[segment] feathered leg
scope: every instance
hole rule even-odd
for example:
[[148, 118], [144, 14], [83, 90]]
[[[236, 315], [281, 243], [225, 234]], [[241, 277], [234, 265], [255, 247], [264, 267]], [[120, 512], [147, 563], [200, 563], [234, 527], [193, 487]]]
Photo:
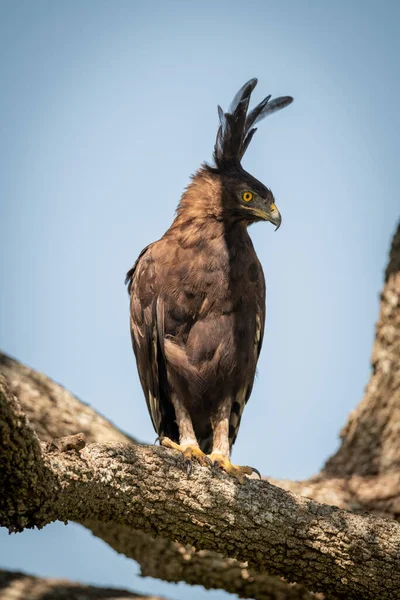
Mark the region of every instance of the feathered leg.
[[179, 444], [166, 437], [161, 439], [161, 445], [177, 450], [182, 453], [188, 477], [192, 470], [192, 459], [196, 460], [202, 465], [209, 463], [208, 457], [204, 454], [200, 448], [195, 435], [190, 415], [175, 393], [171, 398], [175, 410], [176, 420], [179, 431]]
[[236, 478], [241, 484], [245, 484], [245, 475], [251, 475], [254, 471], [261, 477], [258, 471], [248, 466], [237, 466], [232, 464], [230, 460], [229, 427], [229, 421], [232, 404], [230, 397], [220, 404], [220, 406], [217, 412], [212, 416], [211, 421], [213, 432], [213, 445], [212, 452], [209, 456], [214, 468], [221, 468], [228, 474]]

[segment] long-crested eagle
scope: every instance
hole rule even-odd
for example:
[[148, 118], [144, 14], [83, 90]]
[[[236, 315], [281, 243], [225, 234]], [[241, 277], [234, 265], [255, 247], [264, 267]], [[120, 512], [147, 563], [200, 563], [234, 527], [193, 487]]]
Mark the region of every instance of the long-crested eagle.
[[181, 197], [173, 223], [160, 240], [149, 245], [142, 251], [126, 278], [130, 295], [130, 322], [132, 342], [140, 379], [152, 421], [162, 445], [182, 452], [189, 474], [193, 459], [222, 469], [243, 483], [245, 474], [251, 474], [253, 468], [231, 465], [230, 452], [238, 434], [242, 413], [251, 393], [263, 337], [265, 317], [265, 284], [263, 272], [248, 232], [248, 225], [258, 221], [270, 221], [278, 228], [282, 222], [272, 191], [242, 168], [241, 160], [256, 130], [254, 125], [265, 117], [289, 105], [293, 99], [287, 96], [273, 99], [269, 96], [248, 112], [250, 97], [257, 83], [254, 77], [238, 91], [226, 113], [218, 106], [219, 124], [213, 155], [215, 165], [202, 164]]

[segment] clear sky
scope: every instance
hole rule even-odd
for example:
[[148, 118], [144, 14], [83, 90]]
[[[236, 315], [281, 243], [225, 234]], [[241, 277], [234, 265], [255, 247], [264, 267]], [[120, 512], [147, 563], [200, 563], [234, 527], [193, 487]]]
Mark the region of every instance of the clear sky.
[[[132, 435], [151, 443], [155, 436], [138, 380], [130, 343], [127, 294], [122, 280], [143, 247], [167, 230], [185, 184], [203, 160], [210, 160], [217, 126], [217, 103], [226, 108], [237, 89], [250, 77], [259, 77], [254, 102], [268, 95], [294, 95], [295, 104], [261, 123], [244, 161], [244, 167], [272, 189], [284, 223], [276, 234], [270, 224], [257, 224], [250, 230], [267, 279], [267, 326], [257, 382], [244, 416], [232, 459], [240, 464], [250, 464], [277, 478], [305, 478], [316, 472], [337, 446], [339, 430], [360, 398], [370, 373], [369, 361], [388, 246], [400, 212], [398, 189], [400, 10], [398, 1], [340, 0], [227, 1], [41, 0], [0, 0], [0, 278], [0, 345], [4, 351], [56, 379]], [[10, 536], [0, 531], [0, 566], [187, 599], [188, 589], [137, 577], [138, 567], [77, 526], [55, 524], [42, 530]], [[223, 592], [207, 593], [200, 589], [191, 591], [191, 598], [224, 597]]]

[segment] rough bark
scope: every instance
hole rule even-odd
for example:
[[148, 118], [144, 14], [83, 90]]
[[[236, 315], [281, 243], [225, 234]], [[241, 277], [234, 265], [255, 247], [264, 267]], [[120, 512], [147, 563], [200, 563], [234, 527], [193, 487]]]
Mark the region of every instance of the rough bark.
[[[164, 450], [133, 446], [132, 440], [84, 405], [55, 383], [7, 358], [3, 358], [1, 366], [13, 393], [17, 395], [40, 437], [48, 441], [63, 435], [84, 432], [89, 441], [125, 441], [129, 443], [128, 460], [133, 460], [129, 475], [150, 478], [166, 477], [165, 468], [169, 469], [167, 481], [174, 484], [165, 491], [171, 503], [170, 518], [160, 517], [154, 494], [159, 498], [157, 488], [152, 488], [146, 502], [134, 507], [139, 513], [130, 522], [108, 521], [104, 514], [96, 514], [90, 521], [76, 514], [73, 518], [87, 526], [121, 552], [138, 559], [138, 548], [147, 548], [141, 559], [142, 569], [146, 574], [172, 581], [180, 580], [223, 588], [245, 597], [264, 598], [299, 598], [314, 597], [301, 586], [291, 586], [262, 572], [282, 574], [293, 580], [305, 582], [309, 587], [347, 598], [399, 598], [398, 568], [399, 554], [398, 524], [370, 516], [356, 516], [289, 495], [266, 484], [250, 482], [243, 489], [222, 478], [206, 485], [210, 474], [199, 467], [196, 471], [196, 482], [183, 480], [174, 455]], [[328, 462], [320, 474], [305, 482], [275, 481], [277, 485], [318, 501], [359, 511], [367, 510], [393, 517], [399, 517], [399, 479], [400, 337], [400, 227], [393, 242], [382, 298], [381, 310], [373, 356], [373, 373], [363, 401], [353, 413], [343, 431], [341, 448]], [[44, 479], [51, 489], [55, 478], [64, 499], [94, 486], [107, 488], [109, 482], [97, 480], [116, 461], [120, 473], [125, 468], [118, 463], [127, 455], [120, 444], [86, 447], [79, 451], [82, 440], [75, 440], [78, 449], [60, 452], [59, 443], [40, 448]], [[66, 482], [63, 478], [75, 468], [89, 479], [85, 484]], [[256, 533], [254, 541], [255, 556], [249, 556], [253, 541], [241, 536], [241, 528], [252, 527]], [[37, 463], [37, 445], [26, 440], [28, 454]], [[248, 561], [253, 570], [245, 563], [216, 554], [215, 549], [232, 558], [232, 543], [239, 559]], [[211, 505], [199, 506], [194, 495], [204, 493]], [[52, 461], [48, 462], [50, 454], [61, 457], [55, 475]], [[233, 519], [236, 533], [232, 536], [224, 517]], [[47, 412], [33, 406], [43, 399], [47, 399]], [[186, 531], [174, 531], [176, 517]], [[197, 548], [160, 537], [161, 535], [192, 544]], [[38, 506], [30, 514], [35, 522], [38, 515]], [[145, 531], [150, 531], [159, 535], [154, 541]], [[64, 409], [70, 402], [77, 403], [71, 411]], [[272, 514], [272, 524], [264, 521], [267, 514]], [[218, 486], [222, 486], [215, 499], [212, 493]], [[387, 579], [384, 574], [392, 568], [394, 573]], [[292, 537], [281, 527], [292, 528]], [[81, 463], [84, 457], [87, 463], [83, 472]], [[301, 515], [303, 521], [299, 527], [296, 520]], [[80, 412], [86, 417], [77, 423]], [[26, 438], [26, 430], [16, 438]], [[158, 559], [168, 553], [168, 561]], [[59, 417], [68, 414], [63, 424]], [[211, 516], [203, 513], [212, 507]], [[242, 502], [248, 508], [242, 513]], [[182, 506], [188, 521], [181, 514]], [[368, 529], [367, 540], [362, 536]], [[250, 538], [254, 531], [247, 529]]]
[[[400, 587], [400, 527], [398, 523], [370, 515], [360, 516], [289, 493], [266, 482], [249, 480], [244, 487], [225, 476], [212, 478], [209, 468], [198, 467], [194, 478], [189, 480], [184, 477], [181, 465], [175, 454], [162, 447], [151, 447], [119, 443], [91, 444], [79, 449], [82, 439], [78, 436], [79, 447], [61, 452], [48, 443], [41, 444], [26, 418], [22, 416], [18, 401], [10, 394], [4, 376], [0, 384], [0, 392], [2, 397], [0, 419], [4, 430], [0, 454], [2, 477], [8, 487], [0, 500], [0, 521], [11, 531], [19, 531], [26, 527], [43, 526], [55, 520], [80, 522], [87, 519], [126, 526], [194, 546], [199, 550], [209, 550], [247, 562], [253, 570], [282, 576], [305, 585], [310, 589], [345, 598], [391, 598]], [[15, 476], [15, 461], [18, 456], [17, 480]]]
[[400, 511], [400, 471], [393, 470], [381, 475], [371, 476], [348, 475], [343, 477], [332, 477], [323, 472], [304, 481], [293, 481], [268, 478], [269, 482], [286, 490], [315, 500], [321, 503], [332, 505], [358, 513], [368, 512], [391, 518], [399, 519]]
[[221, 589], [236, 594], [242, 598], [254, 598], [258, 600], [323, 600], [326, 596], [309, 592], [305, 586], [294, 583], [290, 584], [283, 579], [257, 572], [249, 568], [248, 563], [225, 557], [215, 552], [205, 550], [197, 551], [193, 546], [180, 544], [161, 537], [154, 537], [142, 531], [133, 530], [127, 526], [112, 524], [111, 528], [108, 524], [86, 520], [83, 524], [119, 552], [141, 563], [141, 575], [175, 583], [182, 581], [194, 585], [201, 585], [207, 589]]
[[145, 596], [119, 589], [88, 586], [62, 579], [42, 578], [36, 577], [18, 572], [5, 571], [0, 569], [0, 600], [120, 600], [124, 599], [141, 600], [163, 600], [158, 596]]
[[[255, 598], [273, 600], [307, 600], [315, 598], [303, 585], [289, 585], [278, 578], [250, 570], [246, 562], [240, 562], [232, 558], [226, 559], [217, 553], [205, 550], [197, 552], [193, 546], [178, 543], [121, 525], [90, 520], [80, 522], [119, 552], [137, 561], [141, 566], [142, 575], [158, 578], [170, 582], [184, 581], [190, 584], [202, 585], [206, 588], [224, 589], [245, 598]], [[65, 445], [65, 436], [69, 437], [79, 431], [84, 432], [87, 442], [102, 441], [123, 441], [131, 444], [134, 440], [121, 432], [92, 409], [51, 379], [25, 366], [4, 354], [0, 354], [0, 370], [6, 378], [11, 390], [18, 398], [41, 440], [47, 442], [56, 449]], [[58, 440], [63, 436], [63, 441]]]

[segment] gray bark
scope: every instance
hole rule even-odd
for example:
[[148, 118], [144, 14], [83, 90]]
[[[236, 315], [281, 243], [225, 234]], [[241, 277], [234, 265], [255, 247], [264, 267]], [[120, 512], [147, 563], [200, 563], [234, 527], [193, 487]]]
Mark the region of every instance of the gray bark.
[[0, 458], [2, 480], [6, 482], [5, 492], [0, 499], [0, 523], [11, 531], [19, 531], [26, 527], [43, 526], [57, 519], [65, 522], [90, 520], [121, 525], [194, 546], [199, 550], [210, 550], [248, 563], [251, 569], [285, 577], [289, 580], [302, 583], [312, 590], [347, 598], [391, 598], [400, 587], [400, 524], [372, 515], [361, 516], [294, 495], [264, 481], [249, 480], [244, 487], [226, 476], [212, 477], [210, 470], [199, 466], [189, 481], [183, 474], [182, 466], [175, 454], [162, 447], [141, 446], [118, 442], [102, 444], [94, 443], [82, 447], [82, 436], [76, 436], [77, 444], [75, 448], [70, 435], [67, 443], [60, 441], [62, 450], [52, 443], [40, 443], [14, 396], [8, 390], [6, 380], [0, 381], [2, 438]]

